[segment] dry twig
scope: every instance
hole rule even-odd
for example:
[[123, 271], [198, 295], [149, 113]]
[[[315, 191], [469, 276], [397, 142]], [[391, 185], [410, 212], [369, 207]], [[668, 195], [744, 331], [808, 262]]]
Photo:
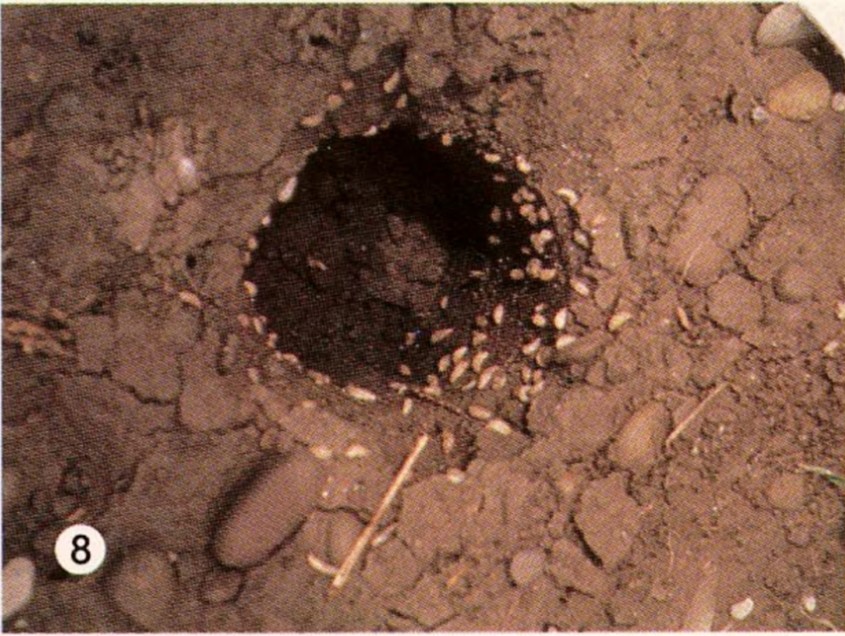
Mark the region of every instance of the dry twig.
[[377, 529], [379, 524], [404, 483], [408, 478], [415, 463], [429, 441], [429, 436], [423, 433], [418, 439], [413, 449], [406, 458], [387, 491], [369, 523], [361, 533], [340, 567], [332, 582], [332, 587], [339, 589], [345, 584]]
[[720, 384], [705, 398], [685, 417], [671, 433], [665, 441], [665, 448], [668, 449], [676, 438], [680, 436], [693, 420], [700, 414], [707, 404], [721, 392], [728, 384], [724, 382]]

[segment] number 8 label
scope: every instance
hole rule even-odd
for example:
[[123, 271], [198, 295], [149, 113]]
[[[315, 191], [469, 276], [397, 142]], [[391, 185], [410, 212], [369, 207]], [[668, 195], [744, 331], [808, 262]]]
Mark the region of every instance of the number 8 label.
[[106, 546], [105, 541], [101, 533], [91, 526], [83, 524], [76, 524], [63, 530], [56, 540], [54, 552], [59, 565], [67, 572], [74, 575], [88, 575], [97, 570], [105, 560], [106, 552]]

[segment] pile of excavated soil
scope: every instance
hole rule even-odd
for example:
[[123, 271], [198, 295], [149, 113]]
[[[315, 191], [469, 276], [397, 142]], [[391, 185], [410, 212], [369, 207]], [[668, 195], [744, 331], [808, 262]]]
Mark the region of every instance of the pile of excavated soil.
[[[3, 626], [10, 631], [563, 630], [806, 630], [845, 626], [842, 489], [806, 467], [845, 471], [845, 169], [842, 61], [816, 40], [766, 47], [754, 37], [767, 9], [752, 6], [336, 6], [3, 7], [3, 529], [4, 581], [18, 596]], [[103, 566], [87, 577], [65, 574], [52, 552], [59, 532], [77, 522], [100, 530], [109, 549]], [[332, 588], [332, 577], [375, 512], [414, 442], [424, 432], [431, 439], [342, 589]]]

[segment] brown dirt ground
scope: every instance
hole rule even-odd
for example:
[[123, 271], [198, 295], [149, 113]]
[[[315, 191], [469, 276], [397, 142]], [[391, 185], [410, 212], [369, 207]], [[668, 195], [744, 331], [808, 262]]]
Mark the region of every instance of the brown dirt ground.
[[[845, 333], [836, 305], [845, 301], [845, 193], [842, 114], [828, 109], [806, 122], [751, 117], [771, 89], [812, 64], [793, 48], [759, 49], [752, 38], [764, 11], [753, 6], [432, 6], [3, 8], [3, 551], [33, 558], [38, 572], [33, 600], [5, 629], [38, 631], [447, 630], [675, 630], [685, 625], [733, 630], [807, 630], [845, 626], [843, 491], [798, 465], [845, 469]], [[551, 284], [508, 279], [519, 246], [504, 259], [486, 244], [488, 206], [520, 188], [556, 235], [543, 263], [558, 268]], [[383, 526], [386, 530], [339, 593], [306, 557], [339, 565], [421, 430], [433, 436]], [[488, 333], [489, 364], [501, 366], [490, 388], [461, 390], [460, 353], [444, 363], [445, 389], [434, 399], [414, 387], [474, 329]], [[67, 577], [53, 560], [54, 537], [73, 520], [90, 523], [106, 536], [109, 558], [91, 577]], [[557, 350], [555, 328], [530, 323], [532, 307], [544, 301], [546, 319], [565, 304], [572, 343]], [[252, 327], [263, 311], [269, 328], [308, 368], [278, 358]], [[255, 235], [260, 243], [250, 266], [260, 293], [253, 306], [244, 288], [245, 259]], [[473, 402], [509, 423], [508, 433], [463, 414]], [[534, 226], [516, 214], [502, 238], [527, 243]], [[376, 403], [354, 402], [339, 389], [349, 380], [375, 391]], [[286, 210], [276, 195], [297, 172], [301, 187]], [[500, 302], [507, 312], [503, 324], [472, 325]], [[746, 597], [756, 605], [741, 625], [728, 612]], [[373, 161], [337, 159], [347, 139]], [[428, 344], [430, 334], [447, 325], [457, 330], [439, 349]], [[402, 128], [412, 132], [393, 148], [377, 144]], [[571, 208], [556, 191], [564, 186], [581, 195]], [[500, 168], [475, 157], [475, 151], [501, 154]], [[693, 412], [684, 431], [667, 446], [667, 435]], [[541, 346], [527, 357], [518, 349], [537, 336]], [[806, 594], [818, 599], [814, 614], [801, 610]], [[410, 380], [395, 372], [401, 362], [415, 365]], [[453, 299], [441, 315], [437, 303], [444, 289]], [[361, 138], [374, 124], [391, 130]]]

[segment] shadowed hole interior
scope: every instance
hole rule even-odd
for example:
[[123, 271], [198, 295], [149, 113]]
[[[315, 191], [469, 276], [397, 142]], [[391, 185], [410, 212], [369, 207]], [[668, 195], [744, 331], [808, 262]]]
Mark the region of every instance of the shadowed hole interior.
[[[289, 203], [273, 205], [271, 225], [257, 232], [258, 246], [244, 276], [259, 287], [254, 309], [267, 318], [267, 329], [278, 334], [277, 349], [296, 354], [307, 367], [328, 374], [336, 383], [352, 382], [381, 391], [390, 379], [399, 379], [398, 366], [406, 363], [417, 381], [432, 372], [440, 355], [468, 341], [475, 316], [501, 302], [515, 311], [528, 312], [538, 296], [557, 285], [511, 280], [510, 269], [526, 265], [530, 234], [540, 229], [513, 212], [521, 175], [484, 162], [470, 143], [457, 140], [447, 148], [435, 139], [422, 139], [411, 128], [394, 128], [372, 137], [336, 138], [323, 141], [299, 175], [297, 191]], [[432, 331], [454, 327], [454, 334], [435, 347], [429, 342]], [[498, 343], [516, 345], [520, 336], [517, 329], [502, 329]], [[496, 206], [511, 218], [496, 224], [490, 216]], [[558, 258], [557, 240], [548, 251], [548, 259]], [[415, 341], [409, 345], [408, 333], [414, 334]]]

